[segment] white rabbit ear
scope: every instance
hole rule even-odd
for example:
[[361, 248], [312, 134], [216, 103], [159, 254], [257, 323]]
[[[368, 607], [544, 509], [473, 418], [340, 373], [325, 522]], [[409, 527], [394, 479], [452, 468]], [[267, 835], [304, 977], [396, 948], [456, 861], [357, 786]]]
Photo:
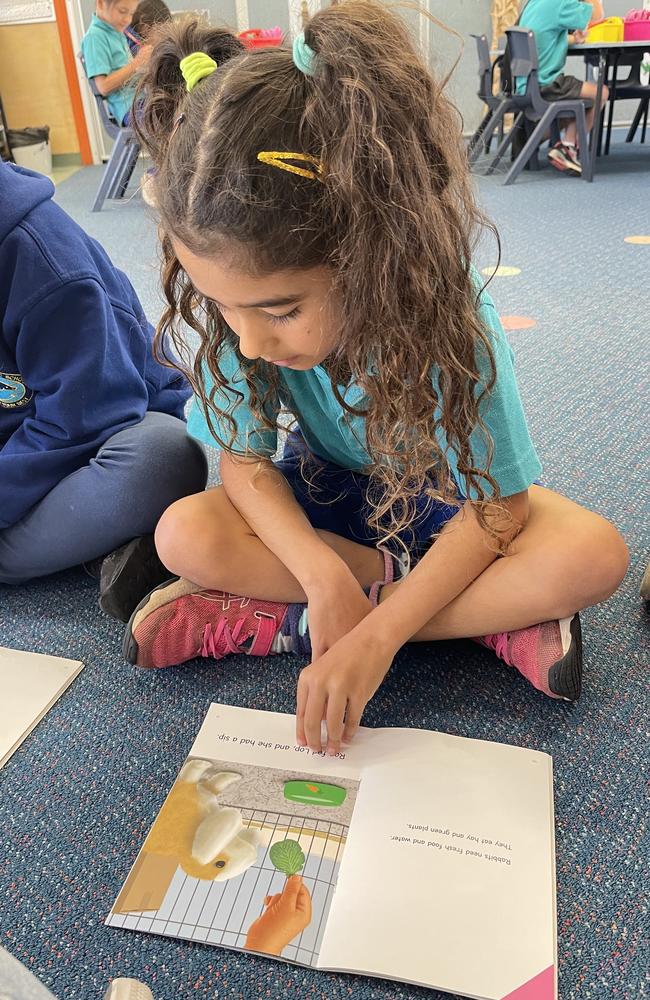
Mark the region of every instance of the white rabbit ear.
[[204, 774], [213, 766], [210, 761], [199, 759], [193, 759], [185, 762], [180, 772], [177, 780], [194, 783], [199, 781]]
[[198, 826], [194, 838], [192, 846], [192, 856], [199, 864], [204, 865], [214, 860], [230, 843], [235, 838], [242, 827], [242, 819], [239, 810], [232, 808], [220, 808], [209, 812]]
[[230, 772], [219, 771], [211, 773], [206, 773], [201, 782], [203, 786], [208, 789], [216, 795], [218, 795], [229, 786], [241, 780], [241, 775], [235, 772]]
[[218, 882], [228, 880], [241, 874], [253, 865], [257, 859], [257, 847], [250, 843], [248, 839], [238, 834], [221, 854], [220, 861], [225, 861], [224, 868], [216, 869], [217, 873], [214, 880]]

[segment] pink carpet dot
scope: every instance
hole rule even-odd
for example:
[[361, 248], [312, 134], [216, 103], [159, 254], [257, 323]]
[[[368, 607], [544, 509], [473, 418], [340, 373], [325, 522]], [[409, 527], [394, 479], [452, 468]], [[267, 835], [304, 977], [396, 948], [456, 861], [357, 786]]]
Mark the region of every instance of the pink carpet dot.
[[634, 235], [625, 237], [624, 240], [627, 243], [641, 245], [650, 245], [650, 235]]
[[526, 329], [534, 327], [537, 325], [537, 321], [531, 317], [512, 315], [508, 315], [506, 316], [500, 316], [501, 322], [505, 330], [515, 330]]

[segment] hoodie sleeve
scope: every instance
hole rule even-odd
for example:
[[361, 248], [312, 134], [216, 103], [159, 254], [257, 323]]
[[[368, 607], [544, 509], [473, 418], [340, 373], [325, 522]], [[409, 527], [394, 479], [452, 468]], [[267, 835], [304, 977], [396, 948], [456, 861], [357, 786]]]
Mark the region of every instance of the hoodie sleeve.
[[91, 278], [63, 283], [26, 312], [20, 324], [16, 347], [16, 358], [22, 377], [34, 396], [34, 409], [3, 445], [0, 454], [0, 530], [17, 522], [63, 478], [85, 465], [109, 437], [129, 425], [139, 422], [149, 407], [149, 388], [143, 376], [151, 343], [134, 314], [113, 304], [100, 284]]

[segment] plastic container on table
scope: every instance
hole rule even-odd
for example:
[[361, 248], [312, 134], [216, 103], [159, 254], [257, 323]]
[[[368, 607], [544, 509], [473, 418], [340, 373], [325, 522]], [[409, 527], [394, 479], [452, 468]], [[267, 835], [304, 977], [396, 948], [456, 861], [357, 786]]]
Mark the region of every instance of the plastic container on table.
[[587, 33], [586, 43], [612, 42], [622, 42], [624, 39], [624, 23], [622, 18], [618, 17], [610, 17], [594, 23], [590, 27]]
[[624, 41], [650, 41], [650, 9], [642, 10], [630, 10], [626, 15], [624, 21]]
[[283, 36], [283, 30], [279, 27], [275, 27], [270, 29], [250, 29], [239, 34], [238, 37], [247, 48], [256, 49], [274, 47], [278, 47], [282, 44]]

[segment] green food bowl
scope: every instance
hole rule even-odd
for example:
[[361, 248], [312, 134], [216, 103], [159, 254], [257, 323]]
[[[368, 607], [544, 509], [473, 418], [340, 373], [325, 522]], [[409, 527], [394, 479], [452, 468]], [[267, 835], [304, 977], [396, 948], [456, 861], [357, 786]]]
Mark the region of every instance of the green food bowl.
[[326, 807], [337, 807], [343, 804], [347, 795], [347, 790], [342, 787], [317, 781], [294, 780], [284, 783], [284, 797], [288, 800], [304, 804], [311, 804]]

